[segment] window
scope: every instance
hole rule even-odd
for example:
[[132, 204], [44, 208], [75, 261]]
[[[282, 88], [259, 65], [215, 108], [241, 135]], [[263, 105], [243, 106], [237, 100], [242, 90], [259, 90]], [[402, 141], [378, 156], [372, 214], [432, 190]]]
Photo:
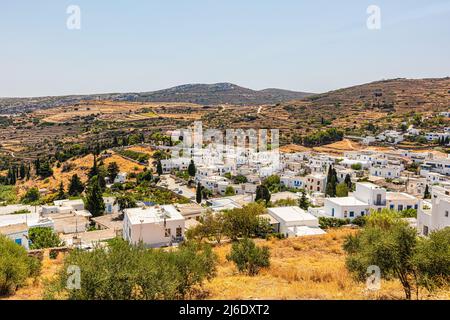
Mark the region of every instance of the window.
[[445, 211], [445, 217], [449, 217], [449, 211]]
[[348, 213], [346, 212], [348, 211], [344, 211], [344, 218], [347, 218]]
[[22, 239], [18, 238], [19, 239], [15, 239], [15, 243], [19, 245], [22, 245]]
[[171, 235], [171, 230], [172, 229], [168, 228], [166, 229], [165, 230], [165, 237], [170, 237]]
[[365, 214], [365, 212], [363, 211], [361, 211], [361, 216], [364, 216]]
[[403, 211], [403, 205], [398, 205], [398, 211]]
[[391, 211], [392, 210], [393, 210], [395, 206], [392, 204], [390, 206]]
[[350, 211], [350, 217], [354, 217], [354, 212], [352, 211]]
[[176, 237], [182, 237], [182, 228], [181, 227], [177, 227], [176, 230]]
[[425, 236], [429, 236], [428, 235], [429, 230], [428, 232], [428, 226], [423, 226], [423, 233]]

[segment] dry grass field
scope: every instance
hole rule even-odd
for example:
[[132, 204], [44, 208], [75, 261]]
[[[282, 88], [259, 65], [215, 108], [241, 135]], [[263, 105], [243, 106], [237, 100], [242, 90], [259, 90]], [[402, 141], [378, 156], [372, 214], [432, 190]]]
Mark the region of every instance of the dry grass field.
[[[215, 250], [219, 257], [218, 276], [206, 284], [206, 289], [210, 294], [208, 298], [214, 299], [337, 299], [403, 299], [402, 287], [398, 281], [382, 281], [381, 291], [375, 292], [367, 291], [364, 284], [355, 282], [345, 268], [345, 254], [342, 248], [343, 241], [347, 235], [358, 231], [351, 229], [340, 229], [338, 230], [330, 230], [326, 235], [305, 237], [282, 240], [258, 241], [258, 244], [268, 246], [271, 252], [271, 267], [254, 277], [238, 274], [234, 265], [225, 259], [230, 250], [230, 244], [219, 246]], [[450, 298], [450, 291], [443, 291], [431, 296], [424, 292], [420, 295], [422, 299]]]
[[356, 142], [348, 140], [349, 139], [345, 139], [341, 141], [319, 147], [314, 147], [313, 150], [317, 152], [342, 155], [344, 153], [342, 152], [359, 150], [363, 149], [363, 146]]
[[[54, 123], [61, 123], [78, 120], [84, 117], [95, 116], [98, 120], [109, 121], [130, 122], [135, 121], [146, 120], [158, 117], [169, 118], [181, 118], [185, 117], [190, 118], [199, 119], [202, 114], [200, 105], [188, 103], [140, 103], [113, 101], [88, 101], [73, 106], [59, 107], [35, 111], [34, 114], [45, 122]], [[191, 110], [194, 111], [187, 114], [181, 114], [179, 110]]]
[[[213, 248], [219, 259], [217, 276], [204, 284], [206, 299], [226, 299], [239, 300], [244, 299], [305, 300], [328, 299], [332, 300], [397, 299], [403, 299], [402, 287], [398, 281], [382, 281], [382, 288], [377, 292], [372, 292], [367, 290], [364, 283], [356, 283], [345, 268], [345, 254], [341, 247], [346, 236], [358, 231], [353, 229], [328, 230], [326, 235], [305, 237], [281, 240], [257, 240], [257, 244], [269, 246], [271, 254], [271, 267], [261, 271], [259, 275], [252, 277], [239, 274], [233, 263], [227, 261], [226, 256], [230, 250], [231, 244], [223, 244]], [[63, 254], [59, 254], [58, 259], [52, 260], [45, 256], [41, 275], [38, 279], [28, 281], [27, 285], [17, 291], [15, 295], [5, 298], [18, 300], [37, 299], [42, 299], [44, 291], [44, 284], [47, 280], [51, 279], [63, 263]], [[420, 299], [450, 299], [450, 290], [442, 290], [431, 295], [425, 291], [421, 292]]]

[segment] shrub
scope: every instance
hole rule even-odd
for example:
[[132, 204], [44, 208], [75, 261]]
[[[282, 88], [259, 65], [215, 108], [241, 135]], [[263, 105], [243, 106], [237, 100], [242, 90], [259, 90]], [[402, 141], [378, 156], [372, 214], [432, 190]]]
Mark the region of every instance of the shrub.
[[26, 204], [32, 203], [38, 201], [40, 197], [39, 190], [36, 188], [30, 188], [25, 194], [22, 199], [22, 202]]
[[[47, 284], [45, 297], [49, 299], [62, 298], [73, 300], [128, 300], [183, 299], [191, 295], [202, 285], [203, 281], [215, 275], [216, 258], [209, 245], [204, 245], [189, 243], [181, 245], [178, 250], [170, 251], [147, 249], [141, 245], [135, 246], [129, 244], [123, 240], [117, 238], [108, 242], [108, 249], [97, 247], [90, 251], [74, 250], [66, 256], [63, 267], [52, 282]], [[70, 265], [77, 265], [81, 271], [81, 278], [80, 289], [67, 289], [67, 281], [70, 276], [67, 271]]]
[[417, 245], [416, 253], [413, 260], [417, 270], [419, 283], [430, 291], [437, 287], [448, 285], [450, 282], [450, 226], [441, 230], [435, 231], [430, 234], [429, 238], [420, 238]]
[[324, 229], [342, 227], [340, 226], [346, 225], [351, 223], [350, 219], [346, 218], [346, 219], [335, 218], [331, 217], [319, 217], [319, 224], [320, 228]]
[[352, 221], [352, 223], [359, 226], [360, 227], [364, 227], [366, 223], [366, 219], [365, 216], [359, 216], [355, 218]]
[[257, 275], [262, 268], [269, 267], [270, 263], [270, 253], [268, 247], [257, 247], [255, 243], [251, 239], [245, 238], [237, 242], [233, 243], [231, 251], [227, 258], [228, 261], [233, 261], [240, 272], [245, 273], [251, 276]]
[[40, 261], [33, 257], [28, 257], [27, 252], [23, 247], [16, 244], [8, 238], [0, 234], [0, 296], [12, 294], [17, 290], [17, 288], [23, 285], [28, 277], [33, 277], [38, 275], [40, 270]]
[[59, 239], [58, 235], [52, 230], [53, 229], [42, 227], [29, 228], [29, 237], [31, 242], [30, 249], [40, 249], [58, 247], [62, 246], [65, 244]]

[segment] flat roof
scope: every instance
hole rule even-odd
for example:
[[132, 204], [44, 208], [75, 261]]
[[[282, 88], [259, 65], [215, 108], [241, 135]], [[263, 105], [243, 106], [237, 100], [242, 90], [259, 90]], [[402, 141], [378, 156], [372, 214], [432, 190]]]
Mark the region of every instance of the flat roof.
[[356, 198], [352, 196], [348, 196], [350, 197], [343, 197], [327, 198], [324, 200], [329, 201], [340, 206], [367, 206], [368, 204], [359, 200]]
[[386, 200], [418, 200], [417, 198], [409, 194], [401, 192], [386, 192]]
[[383, 188], [370, 182], [357, 182], [356, 184], [358, 185], [359, 184], [363, 186], [367, 187], [371, 189], [383, 189]]
[[176, 209], [173, 205], [164, 205], [162, 206], [155, 206], [149, 207], [135, 208], [125, 209], [124, 211], [128, 218], [131, 224], [137, 224], [144, 223], [142, 224], [152, 223], [156, 223], [164, 221], [164, 216], [167, 221], [172, 220], [184, 220], [184, 217]]
[[287, 222], [292, 222], [304, 220], [316, 220], [317, 218], [310, 214], [305, 211], [299, 207], [295, 206], [292, 206], [288, 207], [284, 207], [268, 208], [268, 210], [269, 214], [273, 214], [283, 220]]
[[27, 224], [23, 223], [18, 224], [10, 225], [0, 227], [0, 234], [8, 235], [25, 231], [28, 231], [28, 227]]

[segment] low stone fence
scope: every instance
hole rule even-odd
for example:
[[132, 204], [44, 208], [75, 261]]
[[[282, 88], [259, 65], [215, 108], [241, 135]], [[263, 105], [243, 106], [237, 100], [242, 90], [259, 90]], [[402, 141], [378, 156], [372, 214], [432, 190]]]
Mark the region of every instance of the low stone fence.
[[49, 257], [54, 257], [58, 255], [60, 253], [65, 253], [69, 252], [73, 249], [72, 248], [66, 247], [58, 247], [54, 248], [49, 248], [41, 249], [29, 250], [28, 253], [29, 256], [35, 257], [42, 261], [46, 256]]

